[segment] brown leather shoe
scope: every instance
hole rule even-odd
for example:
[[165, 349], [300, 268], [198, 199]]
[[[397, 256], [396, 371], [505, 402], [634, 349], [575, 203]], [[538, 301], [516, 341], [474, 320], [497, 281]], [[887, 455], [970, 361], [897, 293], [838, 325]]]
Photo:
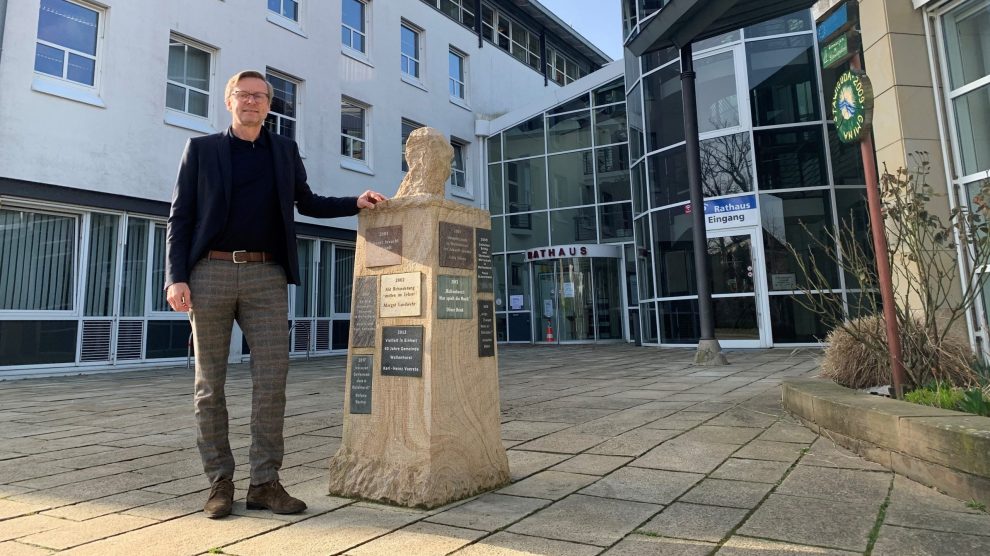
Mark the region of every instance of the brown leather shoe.
[[277, 514], [292, 514], [301, 512], [308, 507], [304, 502], [289, 495], [277, 479], [268, 483], [257, 485], [249, 485], [246, 502], [247, 509], [268, 509]]
[[212, 484], [208, 500], [204, 507], [204, 511], [209, 518], [214, 519], [225, 517], [231, 513], [234, 491], [234, 486], [231, 480], [226, 478], [222, 478]]

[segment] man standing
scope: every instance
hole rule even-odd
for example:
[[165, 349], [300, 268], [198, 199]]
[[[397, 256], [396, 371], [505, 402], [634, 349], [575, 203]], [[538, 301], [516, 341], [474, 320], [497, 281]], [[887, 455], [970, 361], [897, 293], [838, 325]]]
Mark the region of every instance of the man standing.
[[204, 511], [210, 519], [230, 515], [234, 491], [233, 478], [235, 465], [228, 439], [228, 416], [224, 391], [232, 324], [236, 319], [251, 348], [252, 400], [250, 463], [250, 484], [246, 502], [249, 509], [267, 508], [278, 514], [303, 512], [307, 504], [289, 495], [278, 481], [284, 451], [283, 428], [289, 345], [287, 325], [287, 283], [300, 284], [293, 207], [305, 215], [324, 218], [356, 215], [361, 208], [372, 208], [386, 197], [370, 190], [357, 197], [322, 197], [311, 192], [296, 142], [263, 128], [273, 92], [263, 73], [242, 70], [227, 82], [224, 99], [233, 121], [226, 131], [189, 140], [181, 161], [168, 221], [166, 267], [166, 296], [173, 310], [189, 313], [194, 334], [196, 367], [194, 404], [198, 430], [197, 441], [206, 474], [212, 486]]

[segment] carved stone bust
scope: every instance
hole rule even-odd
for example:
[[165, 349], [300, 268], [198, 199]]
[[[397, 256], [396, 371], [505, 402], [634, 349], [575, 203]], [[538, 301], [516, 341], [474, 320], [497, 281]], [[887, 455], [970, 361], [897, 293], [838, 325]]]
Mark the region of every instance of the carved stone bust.
[[409, 170], [400, 185], [395, 198], [415, 196], [445, 197], [445, 185], [451, 173], [451, 164], [454, 154], [454, 150], [445, 136], [434, 128], [426, 127], [414, 130], [407, 139], [405, 155]]

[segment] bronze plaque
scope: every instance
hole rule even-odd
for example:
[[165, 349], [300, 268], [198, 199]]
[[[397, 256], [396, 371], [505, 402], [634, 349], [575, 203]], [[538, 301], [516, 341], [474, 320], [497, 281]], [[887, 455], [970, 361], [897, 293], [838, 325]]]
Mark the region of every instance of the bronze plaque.
[[470, 269], [474, 269], [474, 247], [473, 228], [461, 225], [440, 221], [439, 226], [439, 263], [441, 267]]
[[410, 273], [388, 274], [381, 276], [381, 293], [379, 301], [379, 317], [408, 317], [421, 315], [421, 272], [411, 272]]
[[372, 408], [371, 401], [372, 397], [373, 355], [354, 355], [351, 360], [350, 387], [349, 409], [351, 414], [370, 414]]
[[403, 232], [401, 225], [372, 228], [367, 229], [365, 233], [366, 246], [365, 257], [365, 267], [375, 267], [396, 265], [402, 262]]
[[422, 351], [424, 326], [385, 326], [383, 330], [381, 357], [382, 361], [381, 374], [387, 376], [406, 376], [415, 377], [422, 376]]
[[476, 267], [477, 291], [482, 292], [492, 293], [494, 284], [493, 275], [493, 267], [491, 249], [491, 229], [475, 228]]
[[493, 357], [495, 354], [495, 340], [494, 313], [492, 301], [486, 300], [478, 300], [478, 357]]
[[378, 285], [376, 276], [365, 276], [356, 278], [351, 315], [351, 347], [374, 347], [375, 339], [377, 316]]
[[456, 276], [438, 275], [437, 294], [437, 319], [472, 319], [472, 292], [470, 276]]

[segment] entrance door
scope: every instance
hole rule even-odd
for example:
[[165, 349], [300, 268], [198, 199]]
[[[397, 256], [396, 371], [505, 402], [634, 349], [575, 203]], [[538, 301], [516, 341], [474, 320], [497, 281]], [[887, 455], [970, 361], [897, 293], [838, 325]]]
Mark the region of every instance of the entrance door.
[[551, 329], [554, 343], [567, 342], [584, 342], [600, 340], [623, 340], [622, 306], [619, 273], [619, 259], [607, 258], [572, 257], [547, 261], [535, 261], [532, 266], [535, 285], [535, 302], [534, 309], [538, 322], [535, 338], [537, 342], [548, 342], [547, 327]]
[[722, 347], [748, 348], [767, 347], [770, 343], [764, 316], [768, 314], [761, 270], [763, 266], [758, 262], [759, 244], [759, 230], [751, 228], [708, 231], [707, 250], [711, 270], [713, 306], [716, 336]]

